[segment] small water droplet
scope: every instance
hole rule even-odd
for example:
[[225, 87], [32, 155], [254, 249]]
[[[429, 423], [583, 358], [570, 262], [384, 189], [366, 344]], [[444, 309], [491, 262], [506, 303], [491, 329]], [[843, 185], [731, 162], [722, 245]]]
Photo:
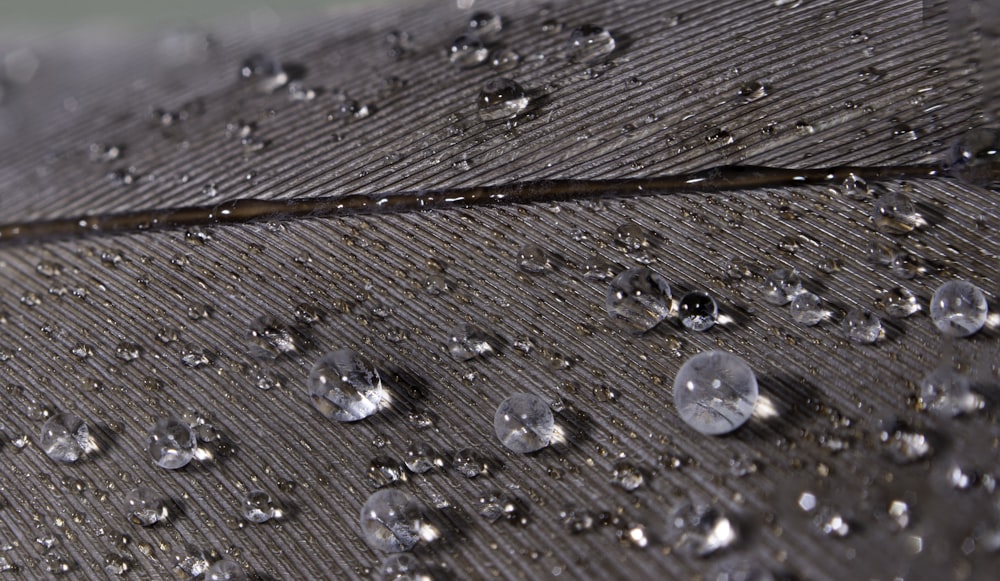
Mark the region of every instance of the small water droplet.
[[627, 491], [633, 491], [644, 485], [645, 479], [642, 470], [630, 462], [623, 462], [615, 463], [612, 473], [612, 482]]
[[909, 290], [903, 287], [893, 287], [880, 293], [878, 302], [888, 316], [895, 318], [904, 318], [909, 316], [920, 310], [920, 306], [915, 295]]
[[518, 250], [518, 266], [522, 271], [537, 274], [552, 270], [552, 266], [544, 249], [539, 245], [532, 243], [527, 243]]
[[1000, 129], [992, 128], [977, 128], [968, 132], [958, 139], [951, 149], [948, 160], [948, 169], [950, 174], [969, 183], [994, 189], [1000, 189]]
[[780, 268], [773, 271], [765, 277], [763, 288], [763, 296], [766, 301], [775, 305], [785, 305], [792, 301], [795, 296], [803, 292], [802, 280], [797, 270], [793, 269]]
[[503, 22], [501, 16], [495, 13], [486, 11], [476, 11], [470, 17], [468, 23], [469, 29], [484, 39], [488, 40], [494, 38], [503, 29]]
[[876, 315], [865, 309], [859, 308], [854, 308], [849, 311], [842, 322], [842, 326], [845, 337], [850, 341], [861, 344], [868, 344], [873, 343], [884, 335], [880, 318]]
[[214, 563], [204, 571], [204, 581], [246, 581], [248, 577], [242, 566], [230, 559], [222, 559]]
[[762, 98], [768, 95], [767, 87], [759, 81], [753, 80], [740, 85], [738, 92], [739, 96], [743, 98], [744, 102], [751, 102]]
[[453, 463], [454, 468], [461, 474], [468, 478], [475, 478], [488, 472], [488, 466], [485, 460], [476, 449], [469, 447], [465, 447], [456, 452]]
[[369, 464], [367, 474], [369, 481], [377, 488], [382, 488], [396, 483], [400, 481], [407, 481], [407, 476], [399, 462], [388, 456], [380, 455], [372, 459]]
[[132, 342], [121, 342], [116, 347], [116, 357], [124, 361], [133, 361], [139, 358], [142, 354], [143, 348], [139, 345]]
[[584, 276], [589, 279], [599, 281], [603, 281], [614, 277], [620, 268], [611, 262], [606, 260], [600, 255], [595, 253], [588, 257], [583, 265]]
[[96, 449], [91, 440], [87, 424], [80, 418], [72, 414], [60, 413], [52, 416], [42, 427], [38, 443], [40, 448], [54, 461], [66, 463], [71, 463], [76, 461], [88, 452]]
[[526, 521], [525, 511], [520, 501], [514, 496], [508, 493], [500, 491], [493, 491], [479, 498], [479, 514], [490, 523], [494, 523], [501, 519], [512, 521], [520, 521], [523, 525]]
[[250, 344], [250, 353], [253, 358], [261, 360], [273, 360], [281, 355], [297, 353], [304, 349], [306, 341], [304, 336], [296, 330], [280, 322], [271, 315], [263, 315], [256, 318], [251, 322], [247, 337]]
[[678, 315], [683, 326], [688, 329], [700, 332], [706, 331], [715, 325], [718, 319], [718, 309], [716, 301], [706, 292], [694, 291], [684, 295], [678, 303]]
[[259, 489], [255, 489], [247, 492], [242, 499], [242, 515], [249, 521], [256, 524], [261, 524], [273, 519], [283, 517], [283, 511], [276, 507], [272, 497], [266, 491]]
[[873, 201], [872, 216], [876, 229], [885, 233], [897, 235], [906, 234], [926, 223], [913, 204], [902, 192], [889, 192], [884, 193]]
[[669, 284], [659, 275], [644, 266], [627, 270], [617, 275], [611, 282], [606, 295], [605, 307], [610, 318], [634, 333], [643, 333], [652, 329], [670, 315], [672, 303]]
[[397, 553], [389, 556], [384, 560], [380, 573], [381, 581], [432, 581], [432, 577], [427, 567], [416, 557], [409, 553]]
[[461, 68], [466, 69], [475, 67], [483, 63], [488, 57], [489, 51], [478, 35], [474, 33], [467, 33], [461, 35], [454, 40], [448, 50], [448, 57], [450, 62], [454, 65]]
[[263, 92], [270, 93], [285, 85], [289, 80], [289, 76], [282, 65], [278, 60], [262, 54], [253, 54], [244, 60], [240, 68], [240, 75], [243, 79], [255, 81], [258, 89]]
[[570, 34], [568, 44], [568, 53], [571, 60], [576, 62], [595, 63], [605, 59], [616, 49], [616, 41], [609, 31], [599, 26], [591, 24], [585, 24], [574, 29]]
[[466, 323], [460, 323], [450, 329], [448, 337], [448, 346], [450, 354], [456, 359], [464, 361], [479, 356], [484, 356], [494, 352], [490, 337], [483, 331], [474, 325]]
[[421, 537], [422, 516], [420, 507], [415, 498], [405, 492], [394, 489], [386, 489], [375, 492], [367, 499], [362, 508], [360, 517], [362, 534], [369, 546], [377, 550], [390, 553], [409, 551], [417, 544]]
[[648, 232], [638, 224], [632, 223], [627, 223], [616, 228], [614, 239], [615, 244], [621, 248], [626, 252], [631, 253], [640, 252], [650, 246]]
[[813, 326], [830, 317], [830, 312], [823, 307], [822, 299], [813, 293], [806, 291], [797, 295], [792, 301], [790, 307], [791, 315], [793, 319], [797, 324], [805, 326]]
[[958, 371], [949, 366], [942, 366], [925, 376], [920, 383], [920, 402], [922, 406], [933, 414], [945, 417], [953, 417], [961, 414], [970, 413], [980, 408], [983, 402], [978, 396], [971, 391], [971, 382], [969, 376]]
[[412, 472], [419, 474], [425, 473], [436, 467], [438, 468], [443, 467], [444, 463], [442, 459], [436, 455], [433, 449], [426, 442], [416, 442], [407, 448], [404, 461], [407, 468]]
[[167, 507], [160, 495], [148, 487], [140, 486], [130, 491], [125, 498], [125, 509], [129, 520], [134, 524], [146, 527], [151, 526], [168, 518], [169, 514]]
[[499, 77], [486, 82], [478, 96], [477, 102], [479, 118], [483, 121], [490, 122], [512, 119], [526, 110], [531, 101], [525, 90], [516, 82], [509, 78]]
[[739, 530], [735, 523], [714, 506], [703, 504], [684, 503], [668, 517], [668, 521], [679, 535], [676, 545], [682, 552], [701, 557], [706, 557], [732, 546], [739, 540]]
[[504, 446], [515, 452], [523, 454], [534, 452], [548, 446], [553, 436], [555, 426], [552, 412], [546, 401], [536, 395], [525, 393], [517, 393], [508, 397], [498, 406], [494, 418], [494, 429], [498, 438]]
[[50, 278], [59, 276], [62, 272], [62, 266], [57, 263], [49, 261], [40, 261], [36, 266], [36, 272], [45, 277]]
[[519, 53], [512, 49], [506, 48], [501, 48], [491, 52], [490, 57], [490, 64], [497, 72], [505, 72], [510, 71], [518, 67], [522, 58]]
[[361, 355], [347, 348], [326, 353], [316, 361], [311, 370], [307, 381], [311, 400], [318, 411], [328, 418], [343, 422], [349, 422], [361, 420], [375, 413], [382, 401], [384, 392], [378, 370], [363, 360]]

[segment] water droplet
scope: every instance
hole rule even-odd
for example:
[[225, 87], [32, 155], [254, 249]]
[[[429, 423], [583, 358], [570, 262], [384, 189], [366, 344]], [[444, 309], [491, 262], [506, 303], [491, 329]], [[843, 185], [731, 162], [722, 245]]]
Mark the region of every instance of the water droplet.
[[202, 196], [209, 198], [215, 198], [218, 194], [218, 188], [214, 182], [211, 182], [203, 186], [201, 192]]
[[968, 376], [948, 366], [942, 366], [924, 377], [920, 383], [920, 402], [923, 407], [935, 415], [950, 417], [972, 412], [980, 408], [983, 402], [970, 388], [971, 382]]
[[303, 336], [297, 331], [280, 322], [270, 315], [263, 315], [256, 318], [251, 322], [247, 337], [250, 344], [250, 355], [256, 359], [272, 360], [283, 354], [291, 354], [296, 353], [303, 349], [305, 341]]
[[498, 406], [494, 418], [494, 431], [503, 445], [514, 452], [524, 454], [537, 451], [549, 445], [554, 432], [554, 418], [549, 405], [541, 398], [535, 395], [526, 393], [516, 393], [507, 398]]
[[62, 266], [57, 263], [49, 261], [40, 261], [36, 266], [36, 272], [41, 275], [48, 278], [59, 276], [62, 272]]
[[958, 139], [952, 148], [949, 160], [949, 168], [950, 174], [971, 184], [1000, 189], [1000, 130], [993, 128], [977, 128], [968, 132]]
[[902, 192], [886, 192], [873, 201], [872, 216], [876, 229], [885, 233], [897, 235], [905, 234], [926, 223], [910, 200]]
[[425, 473], [436, 467], [440, 468], [444, 464], [442, 459], [437, 456], [432, 448], [426, 442], [415, 442], [406, 449], [404, 462], [407, 468], [412, 472], [420, 474]]
[[636, 466], [628, 462], [619, 462], [614, 465], [612, 476], [612, 483], [616, 484], [627, 491], [634, 491], [644, 484], [645, 479], [641, 470]]
[[718, 307], [716, 302], [708, 293], [700, 291], [694, 291], [686, 294], [682, 297], [678, 305], [678, 315], [683, 326], [688, 329], [700, 332], [706, 331], [715, 325], [718, 319]]
[[743, 98], [744, 102], [752, 102], [767, 96], [767, 88], [761, 82], [754, 80], [740, 85], [738, 92], [739, 96]]
[[693, 356], [681, 366], [674, 383], [674, 403], [682, 419], [692, 427], [703, 434], [718, 435], [733, 431], [749, 420], [758, 397], [758, 386], [756, 378], [750, 367], [742, 358], [724, 351], [708, 351]]
[[871, 192], [866, 181], [862, 178], [851, 173], [842, 183], [841, 190], [846, 197], [855, 200], [861, 200], [871, 198]]
[[389, 456], [381, 455], [372, 459], [368, 465], [367, 474], [369, 481], [377, 488], [382, 488], [396, 483], [400, 481], [407, 481], [407, 476], [399, 462]]
[[606, 260], [600, 255], [595, 253], [588, 257], [583, 265], [584, 276], [589, 279], [599, 281], [607, 280], [614, 277], [619, 268], [614, 264]]
[[448, 56], [451, 63], [456, 66], [465, 69], [476, 67], [481, 64], [487, 59], [489, 51], [477, 35], [473, 33], [469, 33], [461, 35], [454, 40], [451, 45], [448, 52]]
[[197, 441], [194, 432], [188, 424], [172, 418], [164, 418], [157, 421], [148, 434], [146, 440], [147, 449], [155, 464], [163, 468], [172, 470], [184, 467], [194, 458], [197, 447]]
[[776, 305], [785, 305], [792, 301], [795, 296], [803, 292], [802, 280], [797, 270], [791, 269], [779, 268], [770, 273], [765, 279], [763, 289], [763, 295], [765, 300], [770, 303]]
[[685, 552], [700, 557], [706, 557], [733, 545], [739, 540], [739, 531], [736, 525], [728, 517], [715, 507], [710, 505], [696, 505], [689, 503], [685, 503], [675, 510], [668, 518], [674, 529], [680, 532], [680, 537], [677, 543], [678, 548]]
[[280, 518], [284, 512], [275, 506], [272, 498], [266, 491], [258, 489], [247, 491], [242, 500], [242, 513], [245, 518], [252, 523], [261, 524], [266, 522], [274, 518]]
[[493, 51], [490, 56], [490, 64], [497, 72], [506, 72], [517, 68], [521, 61], [521, 57], [519, 53], [511, 49], [506, 48], [502, 48]]
[[70, 571], [74, 567], [71, 561], [60, 553], [53, 551], [45, 555], [42, 559], [44, 570], [55, 575], [60, 575]]
[[988, 306], [984, 293], [976, 286], [966, 281], [960, 280], [951, 280], [943, 284], [935, 291], [930, 304], [930, 316], [939, 331], [946, 336], [959, 337], [967, 337], [977, 332], [985, 325], [988, 315]]
[[795, 296], [790, 306], [791, 314], [794, 321], [799, 324], [805, 326], [812, 326], [817, 324], [825, 319], [829, 317], [830, 312], [824, 308], [820, 297], [810, 292], [806, 291]]
[[917, 301], [916, 296], [910, 291], [903, 287], [894, 287], [880, 293], [878, 302], [888, 316], [895, 318], [905, 318], [920, 310], [920, 306]]
[[628, 253], [640, 252], [649, 247], [650, 245], [647, 231], [639, 225], [634, 223], [627, 223], [616, 228], [614, 240], [616, 244]]
[[243, 79], [254, 80], [259, 90], [269, 93], [285, 85], [289, 80], [289, 76], [280, 62], [263, 54], [254, 54], [243, 61], [240, 70], [240, 75]]
[[494, 352], [490, 337], [483, 331], [474, 325], [466, 323], [459, 323], [450, 329], [448, 337], [448, 346], [450, 354], [456, 359], [463, 361], [471, 359], [477, 356], [484, 356]]
[[143, 349], [140, 345], [130, 342], [121, 342], [116, 347], [116, 357], [124, 361], [133, 361], [141, 357]]
[[394, 489], [376, 491], [367, 499], [362, 508], [360, 518], [362, 534], [368, 545], [374, 549], [391, 553], [408, 551], [414, 547], [420, 539], [420, 529], [422, 525], [421, 510], [415, 498], [404, 492]]
[[552, 266], [545, 251], [540, 245], [529, 243], [521, 247], [518, 252], [518, 266], [523, 271], [536, 274], [552, 270]]
[[477, 101], [479, 118], [483, 121], [490, 122], [512, 119], [527, 109], [530, 101], [526, 91], [516, 82], [509, 78], [499, 77], [487, 81], [480, 92]]
[[69, 463], [75, 462], [93, 448], [87, 425], [81, 418], [72, 414], [62, 413], [54, 415], [42, 425], [39, 441], [39, 445], [50, 458], [58, 462]]
[[882, 324], [879, 317], [866, 309], [858, 308], [854, 308], [849, 311], [844, 318], [842, 325], [843, 331], [847, 339], [853, 342], [861, 344], [868, 344], [873, 343], [879, 339], [883, 334]]
[[469, 20], [468, 25], [470, 29], [484, 39], [490, 39], [496, 36], [503, 28], [503, 23], [501, 17], [497, 14], [485, 11], [477, 11], [472, 14]]
[[36, 307], [42, 304], [42, 299], [37, 293], [31, 292], [23, 294], [20, 298], [20, 302], [27, 307], [32, 308]]
[[245, 571], [239, 564], [232, 560], [228, 559], [223, 559], [214, 563], [205, 571], [204, 576], [205, 581], [246, 581], [248, 577]]
[[294, 316], [296, 321], [303, 325], [312, 325], [321, 321], [323, 317], [323, 312], [318, 306], [305, 303], [299, 303], [294, 310]]
[[308, 384], [311, 401], [318, 411], [328, 418], [343, 422], [358, 421], [376, 413], [383, 398], [384, 392], [378, 370], [363, 360], [360, 354], [346, 348], [326, 353], [313, 365], [308, 378]]
[[631, 331], [640, 334], [649, 331], [670, 315], [672, 303], [669, 284], [659, 275], [645, 267], [627, 269], [615, 277], [611, 282], [607, 292], [605, 306], [610, 318]]
[[893, 253], [889, 263], [890, 269], [894, 275], [907, 280], [913, 279], [919, 274], [926, 273], [927, 270], [922, 260], [918, 257], [906, 251], [901, 250]]
[[616, 48], [616, 42], [611, 33], [602, 27], [590, 24], [586, 24], [576, 28], [570, 33], [568, 45], [568, 53], [571, 60], [576, 62], [593, 63], [603, 60], [609, 56]]
[[473, 447], [466, 447], [457, 451], [454, 458], [453, 465], [456, 470], [467, 478], [473, 478], [488, 473], [488, 465], [482, 456]]
[[146, 527], [151, 526], [168, 518], [168, 510], [163, 500], [158, 493], [147, 487], [137, 487], [129, 492], [125, 499], [125, 509], [129, 520], [134, 524]]
[[320, 90], [306, 86], [300, 82], [291, 82], [288, 86], [289, 100], [295, 102], [306, 102], [315, 100]]
[[432, 577], [429, 572], [426, 566], [423, 565], [418, 558], [409, 553], [398, 553], [389, 556], [384, 561], [380, 573], [382, 581], [432, 581]]

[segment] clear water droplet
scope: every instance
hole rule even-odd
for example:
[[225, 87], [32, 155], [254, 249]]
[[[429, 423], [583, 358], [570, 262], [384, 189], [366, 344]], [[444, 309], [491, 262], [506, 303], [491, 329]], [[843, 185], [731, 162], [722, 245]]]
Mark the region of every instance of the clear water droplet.
[[718, 307], [716, 302], [708, 293], [700, 291], [693, 291], [684, 295], [678, 303], [678, 315], [683, 326], [688, 329], [700, 332], [706, 331], [715, 325], [718, 319]]
[[263, 92], [270, 93], [285, 85], [289, 81], [289, 77], [281, 63], [277, 60], [262, 54], [253, 54], [244, 60], [240, 68], [240, 75], [243, 79], [255, 81], [258, 89]]
[[425, 473], [435, 468], [439, 468], [443, 466], [443, 461], [436, 454], [429, 444], [422, 442], [415, 442], [406, 449], [404, 461], [407, 468], [412, 472], [420, 474]]
[[888, 316], [895, 318], [904, 318], [909, 316], [920, 310], [920, 306], [915, 295], [909, 290], [903, 287], [897, 286], [881, 292], [879, 297], [878, 302]]
[[514, 80], [504, 77], [500, 77], [489, 80], [485, 83], [477, 98], [478, 114], [481, 121], [490, 122], [512, 119], [526, 110], [530, 102], [527, 92]]
[[845, 197], [855, 200], [862, 200], [871, 198], [871, 191], [868, 186], [867, 181], [860, 177], [851, 173], [841, 184], [841, 190]]
[[407, 480], [407, 476], [399, 462], [389, 456], [379, 455], [372, 459], [369, 463], [367, 471], [367, 475], [370, 482], [377, 488], [382, 488], [394, 484], [398, 482]]
[[927, 269], [921, 259], [907, 251], [900, 250], [893, 253], [889, 263], [891, 272], [897, 277], [908, 280], [915, 278], [919, 274], [926, 273]]
[[633, 491], [644, 485], [645, 479], [642, 470], [630, 462], [622, 462], [615, 463], [612, 473], [612, 482], [627, 491]]
[[513, 70], [519, 66], [521, 59], [521, 55], [513, 49], [505, 48], [501, 48], [491, 52], [490, 57], [490, 64], [497, 72], [505, 72]]
[[754, 80], [741, 84], [738, 90], [739, 96], [743, 98], [744, 102], [750, 102], [758, 100], [768, 95], [767, 87], [758, 81]]
[[615, 244], [621, 248], [626, 252], [630, 253], [641, 252], [650, 246], [648, 232], [638, 224], [632, 223], [627, 223], [616, 228], [614, 239]]
[[790, 306], [791, 314], [793, 319], [797, 324], [805, 326], [814, 326], [829, 317], [829, 311], [823, 307], [822, 301], [820, 297], [810, 292], [806, 291], [795, 296]]
[[537, 451], [549, 445], [553, 435], [555, 426], [552, 411], [545, 400], [535, 395], [526, 393], [516, 393], [507, 398], [498, 406], [494, 418], [494, 431], [503, 445], [514, 452], [524, 454]]
[[169, 516], [167, 507], [160, 495], [148, 487], [140, 486], [130, 491], [125, 498], [125, 509], [129, 520], [134, 524], [147, 527], [166, 520]]
[[246, 581], [248, 577], [244, 569], [239, 564], [232, 560], [228, 559], [223, 559], [214, 563], [208, 567], [204, 574], [205, 581]]
[[672, 304], [670, 286], [660, 275], [645, 267], [627, 269], [616, 276], [611, 282], [607, 292], [605, 306], [610, 318], [631, 331], [640, 334], [649, 331], [670, 315]]
[[116, 347], [116, 357], [124, 361], [133, 361], [141, 357], [143, 350], [141, 346], [132, 342], [121, 342]]
[[490, 336], [474, 325], [466, 323], [459, 323], [450, 329], [448, 337], [448, 346], [450, 354], [456, 359], [463, 361], [479, 356], [485, 356], [494, 352]]
[[707, 351], [693, 356], [681, 366], [674, 383], [674, 402], [681, 418], [693, 428], [704, 434], [719, 435], [733, 431], [749, 420], [758, 398], [758, 386], [755, 374], [750, 367], [742, 358], [724, 351]]
[[675, 531], [681, 533], [676, 545], [682, 552], [699, 557], [706, 557], [733, 546], [739, 539], [739, 530], [736, 524], [717, 508], [707, 504], [700, 504], [684, 503], [667, 518]]
[[58, 462], [69, 463], [75, 462], [93, 448], [91, 441], [88, 427], [82, 419], [75, 415], [67, 413], [60, 413], [53, 416], [42, 425], [39, 440], [39, 447], [53, 460]]
[[468, 478], [473, 478], [488, 473], [488, 466], [485, 460], [476, 449], [468, 446], [457, 451], [454, 458], [453, 465], [456, 470], [464, 476]]
[[568, 44], [568, 53], [571, 60], [577, 62], [594, 63], [604, 60], [616, 49], [616, 41], [609, 31], [599, 26], [591, 24], [586, 24], [574, 29], [570, 34]]
[[920, 402], [923, 407], [935, 415], [950, 417], [973, 412], [981, 407], [982, 401], [978, 396], [971, 391], [971, 382], [969, 376], [958, 371], [948, 366], [942, 366], [925, 376], [920, 383]]
[[968, 132], [956, 141], [951, 150], [948, 161], [949, 173], [965, 182], [994, 189], [1000, 189], [1000, 129], [994, 128], [977, 128]]
[[765, 277], [763, 292], [764, 299], [768, 302], [775, 305], [785, 305], [792, 301], [795, 296], [803, 292], [802, 280], [797, 270], [793, 269], [780, 268], [775, 270]]
[[374, 549], [391, 553], [409, 551], [420, 541], [420, 529], [422, 525], [421, 509], [415, 498], [405, 492], [394, 489], [386, 489], [375, 492], [367, 499], [362, 508], [360, 518], [362, 535], [368, 545]]
[[63, 266], [57, 263], [49, 261], [40, 261], [36, 266], [36, 272], [44, 277], [51, 278], [61, 275]]
[[988, 305], [984, 293], [976, 286], [966, 281], [960, 280], [951, 280], [943, 284], [935, 291], [930, 304], [930, 316], [939, 331], [946, 336], [959, 337], [967, 337], [977, 332], [985, 325], [988, 315]]
[[501, 519], [526, 522], [524, 511], [520, 501], [514, 496], [508, 493], [500, 491], [493, 491], [479, 498], [479, 514], [490, 523], [494, 523]]
[[298, 353], [305, 347], [304, 337], [296, 330], [280, 322], [271, 315], [263, 315], [254, 319], [250, 324], [247, 338], [250, 344], [250, 355], [256, 359], [265, 360], [273, 360], [281, 355]]
[[877, 231], [897, 235], [905, 234], [924, 224], [924, 220], [908, 197], [902, 193], [893, 191], [884, 193], [873, 201], [872, 218]]
[[501, 16], [495, 13], [486, 11], [477, 11], [470, 16], [468, 24], [470, 30], [479, 35], [481, 38], [489, 40], [495, 37], [503, 29], [503, 22]]
[[852, 342], [862, 344], [870, 344], [876, 342], [883, 334], [881, 319], [876, 315], [866, 309], [858, 308], [854, 308], [849, 311], [844, 318], [842, 326], [845, 337]]
[[273, 519], [282, 517], [282, 511], [276, 507], [271, 496], [266, 491], [258, 489], [247, 491], [242, 500], [242, 513], [245, 518], [252, 523], [261, 524]]
[[590, 280], [603, 281], [614, 277], [619, 268], [618, 266], [609, 261], [604, 259], [601, 255], [595, 253], [588, 257], [585, 261], [583, 265], [584, 276]]
[[173, 418], [164, 418], [157, 421], [148, 433], [146, 440], [146, 447], [155, 464], [163, 468], [172, 470], [184, 467], [194, 458], [197, 447], [197, 441], [194, 432], [188, 424]]
[[381, 581], [432, 581], [432, 578], [427, 567], [421, 563], [419, 559], [410, 553], [399, 553], [388, 556], [383, 562], [380, 572]]
[[552, 270], [552, 265], [544, 249], [539, 245], [532, 243], [527, 243], [520, 248], [518, 252], [518, 266], [522, 271], [537, 274]]
[[314, 407], [326, 417], [343, 422], [357, 421], [370, 416], [377, 411], [384, 395], [382, 383], [377, 369], [364, 361], [360, 354], [348, 349], [341, 349], [327, 353], [318, 359], [311, 369], [308, 379], [309, 394]]
[[466, 69], [475, 67], [483, 63], [487, 58], [489, 53], [488, 49], [477, 34], [471, 33], [467, 33], [461, 35], [454, 40], [449, 48], [448, 55], [449, 61], [454, 65], [460, 68]]

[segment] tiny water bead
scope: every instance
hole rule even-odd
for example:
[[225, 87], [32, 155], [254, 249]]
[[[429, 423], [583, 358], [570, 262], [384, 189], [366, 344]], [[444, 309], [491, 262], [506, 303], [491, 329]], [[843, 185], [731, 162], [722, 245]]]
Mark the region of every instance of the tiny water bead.
[[504, 77], [499, 77], [487, 81], [478, 95], [477, 102], [479, 118], [483, 121], [490, 122], [512, 119], [526, 110], [530, 102], [527, 92], [514, 80]]
[[872, 312], [862, 308], [853, 308], [845, 316], [842, 322], [842, 327], [845, 337], [852, 342], [862, 344], [870, 344], [876, 342], [883, 334], [881, 319]]
[[253, 523], [260, 524], [264, 523], [274, 518], [279, 518], [284, 515], [281, 510], [275, 507], [273, 500], [267, 492], [259, 489], [248, 491], [242, 500], [242, 512], [244, 517], [249, 521]]
[[610, 283], [607, 293], [605, 304], [609, 317], [635, 333], [643, 333], [651, 330], [671, 314], [672, 300], [670, 285], [659, 275], [645, 266], [626, 270], [617, 275]]
[[384, 560], [380, 571], [381, 581], [431, 581], [432, 578], [426, 566], [416, 557], [409, 553], [397, 553], [389, 556]]
[[449, 61], [454, 65], [460, 68], [472, 68], [481, 64], [487, 59], [489, 51], [485, 44], [480, 40], [479, 36], [473, 33], [467, 33], [461, 35], [454, 40], [450, 46], [448, 52]]
[[414, 547], [420, 539], [423, 525], [421, 511], [416, 499], [408, 493], [395, 489], [384, 489], [374, 493], [367, 499], [362, 508], [360, 518], [363, 537], [371, 548], [385, 552], [392, 553], [408, 551]]
[[539, 245], [533, 243], [529, 243], [522, 246], [518, 252], [518, 266], [522, 271], [536, 274], [552, 270], [552, 266], [545, 250]]
[[821, 297], [807, 291], [799, 294], [793, 299], [790, 308], [792, 317], [795, 322], [804, 326], [814, 326], [826, 318], [830, 314], [827, 310], [823, 308]]
[[482, 330], [474, 325], [466, 323], [460, 323], [450, 329], [448, 337], [448, 346], [450, 354], [457, 360], [465, 361], [475, 357], [489, 354], [494, 351], [490, 337]]
[[873, 201], [872, 218], [876, 229], [885, 233], [898, 235], [905, 234], [925, 224], [924, 220], [910, 200], [901, 192], [890, 191], [884, 193]]
[[916, 296], [909, 290], [904, 287], [894, 287], [882, 292], [879, 298], [879, 303], [887, 315], [894, 318], [905, 318], [920, 310], [920, 306], [917, 301]]
[[735, 430], [750, 418], [759, 395], [756, 377], [749, 365], [740, 357], [724, 351], [707, 351], [693, 356], [681, 366], [674, 383], [674, 403], [682, 419], [699, 432], [711, 435], [721, 435]]
[[41, 448], [49, 458], [58, 462], [69, 463], [74, 462], [94, 448], [89, 433], [88, 427], [82, 419], [75, 415], [66, 413], [52, 415], [42, 426], [38, 443]]
[[322, 414], [328, 418], [343, 422], [353, 422], [369, 417], [377, 411], [384, 396], [383, 386], [377, 369], [366, 362], [357, 352], [347, 349], [339, 349], [325, 354], [315, 362], [308, 377], [309, 394], [314, 407]]
[[920, 402], [922, 406], [933, 414], [946, 417], [951, 417], [975, 411], [980, 407], [981, 399], [971, 391], [971, 382], [969, 376], [958, 371], [948, 366], [943, 366], [926, 375], [920, 382]]
[[514, 452], [523, 454], [537, 451], [549, 445], [553, 435], [555, 426], [552, 412], [546, 401], [536, 395], [525, 393], [517, 393], [507, 398], [498, 406], [494, 418], [495, 433], [503, 445]]
[[205, 581], [245, 581], [248, 577], [242, 566], [230, 559], [223, 559], [214, 563], [205, 571], [204, 576]]
[[699, 332], [706, 331], [715, 325], [718, 319], [718, 307], [716, 301], [707, 293], [699, 291], [694, 291], [686, 294], [682, 297], [678, 305], [678, 315], [683, 326], [688, 329]]
[[194, 432], [188, 424], [173, 418], [163, 418], [158, 421], [148, 433], [146, 441], [147, 449], [155, 464], [163, 468], [172, 470], [184, 467], [194, 458], [197, 448], [197, 440]]
[[983, 292], [973, 284], [963, 280], [951, 280], [941, 285], [933, 294], [930, 305], [930, 316], [936, 326], [942, 334], [954, 337], [966, 337], [978, 332], [986, 323], [988, 315], [988, 306], [986, 298]]
[[571, 60], [578, 62], [593, 63], [603, 60], [611, 54], [616, 48], [616, 41], [609, 31], [599, 26], [591, 24], [585, 24], [574, 29], [570, 34], [568, 44], [568, 52]]
[[427, 472], [433, 468], [443, 466], [443, 462], [435, 453], [431, 446], [423, 442], [416, 442], [408, 447], [405, 453], [404, 463], [409, 471], [419, 474]]
[[133, 524], [147, 527], [166, 520], [168, 516], [168, 510], [160, 495], [148, 487], [140, 486], [130, 491], [125, 498], [125, 506], [128, 518]]
[[768, 302], [775, 305], [785, 305], [792, 301], [795, 296], [803, 292], [802, 280], [800, 274], [794, 269], [778, 268], [765, 277], [763, 289], [764, 299]]

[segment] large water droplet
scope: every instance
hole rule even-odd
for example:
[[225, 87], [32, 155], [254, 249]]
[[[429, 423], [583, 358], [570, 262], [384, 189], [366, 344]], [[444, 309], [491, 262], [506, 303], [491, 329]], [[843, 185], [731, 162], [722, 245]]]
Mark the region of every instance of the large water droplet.
[[763, 289], [764, 299], [771, 304], [780, 305], [785, 305], [792, 301], [795, 296], [803, 292], [802, 280], [797, 270], [793, 269], [779, 268], [770, 273], [765, 279]]
[[988, 315], [988, 306], [984, 293], [976, 286], [966, 281], [960, 280], [951, 280], [941, 285], [935, 292], [931, 300], [930, 309], [930, 315], [934, 323], [942, 334], [955, 337], [967, 337], [977, 332], [985, 325]]
[[125, 507], [128, 518], [132, 523], [142, 526], [147, 527], [166, 520], [168, 516], [168, 510], [163, 500], [158, 493], [147, 487], [141, 486], [130, 491], [125, 499]]
[[165, 418], [158, 421], [151, 429], [146, 438], [147, 449], [155, 464], [163, 468], [172, 470], [184, 467], [194, 458], [197, 446], [197, 441], [194, 432], [188, 424], [172, 418]]
[[87, 425], [81, 418], [72, 414], [60, 413], [52, 416], [42, 427], [39, 440], [39, 447], [52, 459], [59, 462], [70, 463], [74, 462], [93, 448]]
[[326, 354], [319, 358], [312, 368], [308, 378], [308, 384], [311, 401], [318, 411], [328, 418], [343, 422], [359, 421], [375, 413], [378, 409], [384, 394], [381, 380], [377, 370], [363, 360], [359, 354], [348, 349], [340, 349]]
[[691, 357], [681, 366], [674, 383], [674, 402], [681, 419], [703, 434], [718, 435], [733, 431], [749, 420], [758, 397], [758, 385], [755, 375], [750, 367], [742, 358], [724, 351], [707, 351]]
[[494, 352], [490, 337], [483, 331], [474, 325], [466, 323], [460, 323], [450, 329], [448, 337], [448, 346], [450, 354], [456, 359], [464, 361], [479, 356], [484, 356]]
[[526, 393], [517, 393], [507, 398], [498, 406], [494, 418], [494, 427], [496, 435], [507, 448], [515, 452], [524, 454], [539, 450], [549, 445], [554, 431], [554, 418], [549, 405], [541, 398], [535, 395]]
[[595, 63], [608, 57], [616, 49], [616, 42], [611, 33], [602, 27], [591, 24], [586, 24], [574, 29], [570, 34], [568, 44], [568, 53], [571, 60], [586, 63]]
[[861, 344], [869, 344], [875, 342], [884, 335], [880, 318], [868, 310], [860, 308], [853, 308], [845, 315], [842, 326], [845, 337], [850, 341]]
[[610, 284], [607, 292], [605, 306], [611, 319], [621, 324], [630, 331], [641, 333], [649, 331], [669, 316], [671, 312], [672, 302], [669, 284], [659, 275], [645, 267], [627, 269], [615, 277]]
[[362, 534], [369, 546], [380, 551], [392, 553], [408, 551], [414, 547], [420, 539], [420, 529], [423, 524], [420, 508], [415, 498], [404, 492], [394, 489], [376, 491], [367, 499], [362, 508], [360, 518]]
[[487, 81], [480, 92], [477, 100], [478, 112], [481, 121], [490, 122], [512, 119], [526, 110], [531, 101], [525, 90], [516, 82], [509, 78], [499, 77]]

